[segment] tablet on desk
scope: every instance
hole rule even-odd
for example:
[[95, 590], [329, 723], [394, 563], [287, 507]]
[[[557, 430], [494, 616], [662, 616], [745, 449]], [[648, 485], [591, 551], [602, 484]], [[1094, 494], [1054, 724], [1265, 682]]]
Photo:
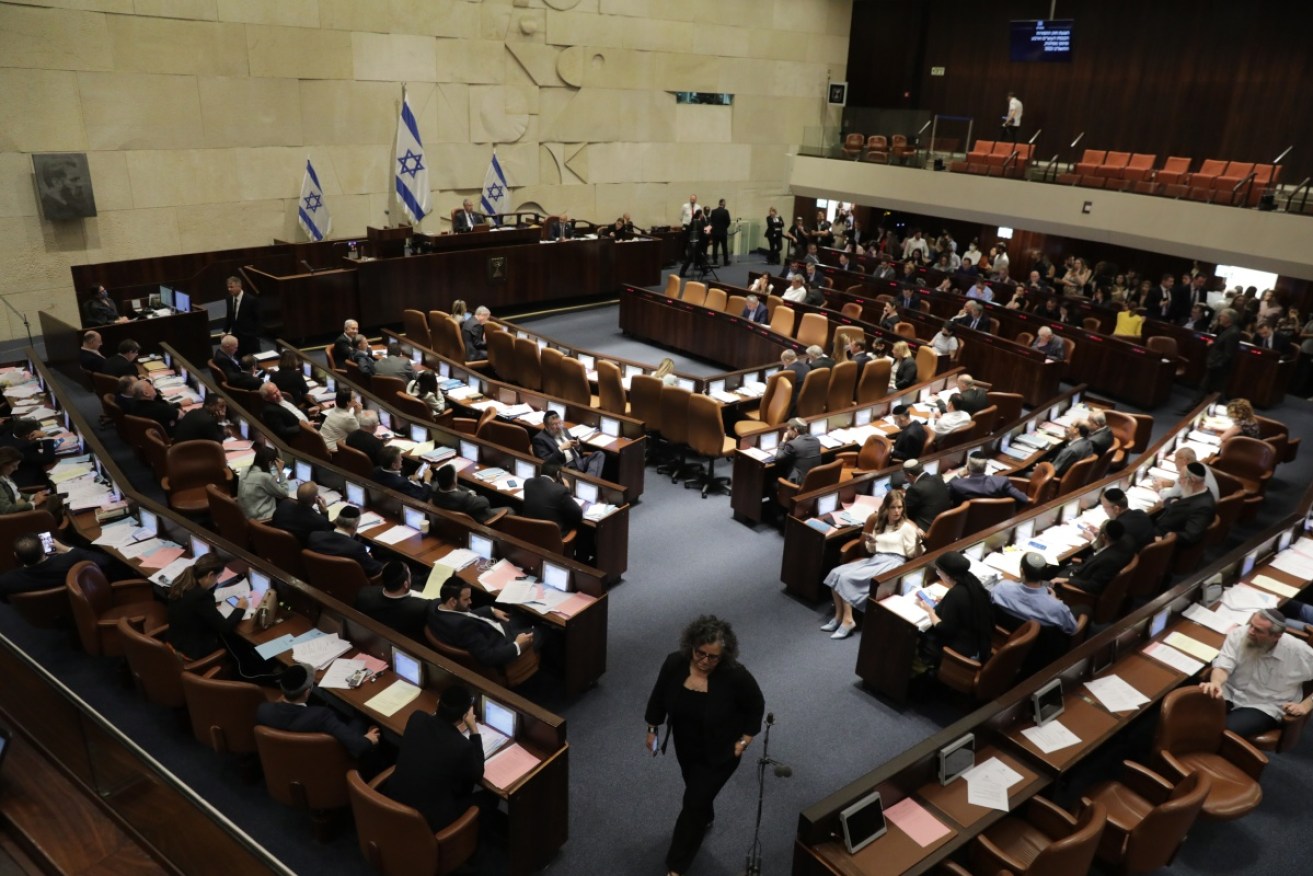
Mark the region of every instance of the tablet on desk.
[[877, 790], [841, 811], [840, 818], [845, 846], [850, 854], [857, 852], [884, 834], [887, 829], [880, 794]]
[[398, 676], [416, 687], [423, 687], [423, 664], [415, 657], [394, 646], [392, 653], [392, 669]]
[[482, 701], [478, 724], [483, 746], [485, 760], [512, 742], [515, 736], [517, 714], [511, 709], [484, 695]]

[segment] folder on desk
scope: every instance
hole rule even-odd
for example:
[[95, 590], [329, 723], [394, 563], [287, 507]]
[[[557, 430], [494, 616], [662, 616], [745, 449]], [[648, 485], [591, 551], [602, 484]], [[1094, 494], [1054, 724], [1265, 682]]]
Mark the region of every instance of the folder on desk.
[[485, 763], [484, 778], [490, 785], [501, 790], [505, 790], [518, 781], [542, 761], [517, 743], [516, 743], [507, 746], [494, 757]]
[[1177, 649], [1205, 663], [1211, 662], [1218, 655], [1218, 649], [1212, 647], [1180, 632], [1173, 632], [1166, 637], [1164, 642], [1168, 645]]

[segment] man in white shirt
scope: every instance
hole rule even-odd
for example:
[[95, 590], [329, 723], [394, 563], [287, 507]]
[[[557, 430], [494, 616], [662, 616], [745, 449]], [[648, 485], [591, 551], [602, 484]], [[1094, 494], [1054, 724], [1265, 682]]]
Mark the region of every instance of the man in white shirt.
[[791, 285], [782, 295], [783, 300], [790, 302], [801, 302], [805, 300], [807, 293], [807, 289], [804, 284], [802, 275], [793, 275], [791, 278]]
[[687, 227], [692, 220], [693, 215], [697, 209], [697, 194], [691, 194], [688, 202], [684, 203], [681, 208], [681, 219], [680, 223], [682, 227]]
[[1285, 716], [1299, 717], [1308, 713], [1313, 706], [1313, 697], [1303, 697], [1303, 685], [1313, 678], [1313, 649], [1293, 637], [1285, 636], [1286, 618], [1273, 608], [1254, 613], [1245, 627], [1238, 627], [1229, 632], [1214, 662], [1209, 678], [1199, 686], [1212, 697], [1224, 699], [1228, 708], [1227, 728], [1243, 737], [1252, 737], [1278, 726]]
[[320, 429], [320, 434], [330, 452], [336, 452], [338, 441], [344, 441], [349, 433], [361, 428], [356, 416], [361, 410], [361, 405], [350, 389], [339, 389], [336, 394], [335, 407], [329, 410]]
[[1008, 92], [1008, 108], [1002, 126], [1002, 137], [1015, 144], [1018, 140], [1018, 136], [1023, 110], [1023, 105], [1014, 92]]
[[[1193, 447], [1183, 446], [1173, 454], [1173, 463], [1178, 473], [1185, 471], [1186, 467], [1190, 464], [1198, 461], [1197, 454]], [[1205, 474], [1204, 479], [1205, 488], [1212, 494], [1215, 501], [1220, 501], [1220, 491], [1215, 477], [1209, 466], [1203, 466]], [[1162, 501], [1175, 498], [1181, 498], [1183, 494], [1178, 476], [1178, 481], [1159, 490]]]

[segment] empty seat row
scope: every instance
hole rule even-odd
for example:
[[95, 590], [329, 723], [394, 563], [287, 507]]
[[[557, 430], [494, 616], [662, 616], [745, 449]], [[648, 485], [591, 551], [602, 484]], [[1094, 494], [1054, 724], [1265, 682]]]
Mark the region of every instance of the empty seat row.
[[845, 155], [855, 160], [863, 160], [875, 163], [889, 163], [891, 159], [903, 164], [907, 158], [916, 154], [917, 149], [909, 144], [905, 135], [897, 134], [887, 137], [883, 135], [872, 135], [865, 137], [859, 133], [849, 133], [845, 138], [842, 149]]
[[1154, 170], [1156, 156], [1148, 154], [1086, 149], [1071, 171], [1057, 175], [1058, 183], [1188, 199], [1209, 203], [1221, 203], [1255, 207], [1266, 188], [1277, 183], [1281, 166], [1249, 162], [1208, 159], [1203, 161], [1197, 171], [1190, 172], [1191, 157], [1168, 156], [1161, 168]]
[[968, 152], [964, 161], [953, 162], [949, 169], [954, 172], [965, 172], [977, 174], [1005, 176], [1009, 178], [1024, 178], [1033, 156], [1034, 146], [1026, 143], [1013, 143], [1009, 141], [997, 141], [977, 140], [972, 150]]

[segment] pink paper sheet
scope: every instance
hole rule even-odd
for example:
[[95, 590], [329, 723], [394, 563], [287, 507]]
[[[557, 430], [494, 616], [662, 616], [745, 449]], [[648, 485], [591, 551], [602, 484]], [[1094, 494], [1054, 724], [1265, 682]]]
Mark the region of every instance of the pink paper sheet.
[[494, 787], [504, 790], [517, 781], [541, 761], [540, 759], [517, 744], [512, 742], [485, 764], [484, 777]]
[[894, 824], [922, 847], [927, 847], [949, 833], [950, 829], [909, 796], [883, 812], [888, 821]]
[[170, 548], [159, 548], [148, 556], [141, 559], [140, 565], [144, 569], [158, 570], [162, 569], [182, 556], [185, 551], [180, 547], [172, 547]]
[[552, 610], [552, 613], [560, 614], [564, 617], [569, 618], [581, 611], [589, 605], [596, 601], [596, 598], [584, 593], [576, 593]]

